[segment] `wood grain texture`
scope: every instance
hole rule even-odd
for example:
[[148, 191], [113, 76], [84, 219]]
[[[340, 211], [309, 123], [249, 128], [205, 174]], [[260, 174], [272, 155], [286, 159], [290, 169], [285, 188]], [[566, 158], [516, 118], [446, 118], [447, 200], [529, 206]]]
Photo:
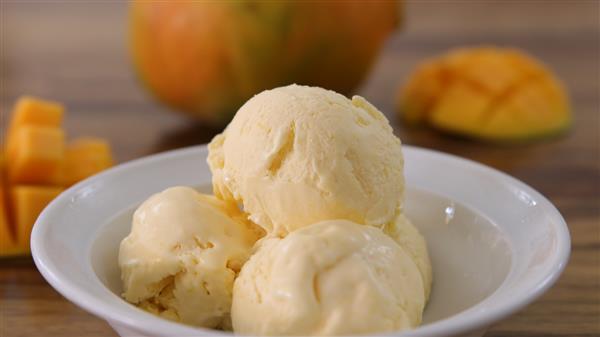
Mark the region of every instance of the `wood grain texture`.
[[[600, 336], [600, 44], [599, 1], [416, 1], [407, 3], [406, 21], [401, 31], [391, 37], [367, 81], [359, 92], [385, 112], [404, 143], [445, 151], [484, 163], [517, 177], [544, 194], [557, 206], [568, 222], [573, 244], [571, 260], [563, 276], [549, 292], [525, 309], [491, 328], [485, 337]], [[18, 96], [25, 93], [62, 101], [68, 106], [67, 131], [70, 136], [93, 135], [108, 138], [114, 146], [117, 158], [121, 162], [160, 151], [206, 142], [218, 131], [198, 125], [154, 102], [139, 86], [131, 69], [126, 46], [126, 5], [120, 2], [50, 2], [0, 1], [1, 48], [0, 59], [0, 124], [5, 125], [9, 109]], [[543, 60], [563, 79], [569, 89], [575, 112], [575, 125], [569, 134], [545, 142], [515, 146], [492, 146], [446, 136], [424, 129], [407, 129], [399, 122], [395, 114], [394, 102], [397, 89], [418, 61], [452, 47], [473, 44], [495, 44], [521, 47]], [[107, 324], [71, 304], [52, 289], [39, 274], [30, 259], [0, 260], [0, 336], [115, 336]]]

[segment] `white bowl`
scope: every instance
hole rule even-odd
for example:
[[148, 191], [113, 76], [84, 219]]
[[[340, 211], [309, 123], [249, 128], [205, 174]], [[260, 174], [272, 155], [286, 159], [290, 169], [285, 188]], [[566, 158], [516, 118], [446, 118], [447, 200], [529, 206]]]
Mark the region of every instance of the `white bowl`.
[[[434, 283], [431, 299], [425, 311], [424, 325], [412, 331], [388, 334], [392, 336], [480, 336], [489, 325], [502, 319], [520, 309], [538, 297], [554, 283], [566, 265], [570, 250], [570, 241], [567, 226], [556, 208], [542, 195], [518, 180], [492, 169], [468, 160], [414, 147], [404, 146], [405, 172], [408, 186], [405, 210], [427, 239], [434, 269]], [[191, 185], [210, 192], [211, 175], [206, 163], [207, 147], [199, 146], [156, 155], [126, 163], [77, 184], [60, 195], [41, 214], [34, 227], [31, 240], [32, 253], [37, 267], [49, 283], [66, 298], [86, 310], [106, 320], [121, 336], [186, 336], [231, 335], [224, 332], [192, 327], [168, 321], [149, 314], [122, 300], [117, 257], [119, 242], [129, 232], [131, 216], [135, 207], [152, 194], [174, 185]]]

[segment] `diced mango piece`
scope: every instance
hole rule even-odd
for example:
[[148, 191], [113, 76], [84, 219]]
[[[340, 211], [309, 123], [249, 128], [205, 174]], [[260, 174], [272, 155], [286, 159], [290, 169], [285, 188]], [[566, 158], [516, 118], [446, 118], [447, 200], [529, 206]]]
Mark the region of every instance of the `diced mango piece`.
[[0, 184], [0, 256], [8, 256], [20, 254], [27, 252], [27, 249], [24, 249], [18, 246], [15, 239], [15, 234], [9, 221], [8, 212], [8, 207], [6, 197], [6, 191], [3, 184]]
[[20, 253], [15, 241], [14, 234], [9, 221], [8, 209], [5, 186], [5, 163], [3, 153], [0, 153], [0, 256], [14, 255]]
[[80, 138], [68, 144], [66, 152], [63, 182], [68, 186], [108, 168], [113, 165], [113, 159], [110, 147], [107, 141], [97, 138]]
[[402, 91], [399, 105], [404, 121], [411, 123], [425, 123], [437, 129], [469, 137], [494, 141], [512, 141], [525, 140], [559, 133], [567, 129], [571, 123], [571, 110], [567, 93], [558, 79], [538, 60], [516, 49], [489, 47], [455, 49], [439, 57], [427, 61], [417, 68]]
[[0, 210], [2, 213], [0, 216], [0, 256], [12, 255], [17, 252], [17, 247], [13, 237], [13, 235], [10, 229], [8, 220], [6, 214], [7, 209], [4, 203], [0, 206]]
[[6, 149], [8, 158], [13, 158], [15, 149], [18, 143], [16, 136], [17, 131], [24, 126], [42, 126], [59, 128], [63, 120], [64, 106], [56, 102], [43, 100], [29, 96], [22, 96], [17, 102], [12, 113], [12, 117], [6, 135]]
[[33, 226], [39, 215], [46, 206], [57, 196], [64, 190], [60, 187], [34, 186], [19, 185], [12, 187], [11, 193], [11, 202], [13, 210], [13, 218], [16, 225], [16, 240], [19, 248], [28, 250], [31, 232]]
[[17, 143], [12, 157], [8, 157], [8, 177], [10, 182], [16, 184], [58, 184], [57, 180], [58, 172], [62, 167], [65, 155], [65, 139], [63, 130], [54, 127], [36, 126], [23, 126], [18, 129], [14, 135], [14, 139]]

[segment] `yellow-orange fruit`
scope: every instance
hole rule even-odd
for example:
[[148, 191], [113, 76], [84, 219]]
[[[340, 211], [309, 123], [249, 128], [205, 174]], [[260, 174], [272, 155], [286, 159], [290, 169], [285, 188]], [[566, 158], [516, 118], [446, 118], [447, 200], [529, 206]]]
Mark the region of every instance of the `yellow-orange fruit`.
[[17, 129], [12, 136], [15, 142], [15, 146], [13, 151], [8, 158], [8, 177], [10, 182], [14, 184], [27, 184], [56, 185], [60, 183], [57, 178], [62, 167], [65, 155], [65, 139], [63, 130], [55, 127], [37, 126], [26, 125]]
[[14, 152], [18, 143], [16, 136], [17, 131], [24, 126], [42, 126], [59, 128], [62, 122], [64, 113], [64, 107], [59, 103], [40, 99], [29, 96], [22, 96], [16, 103], [12, 113], [12, 117], [6, 135], [6, 154], [9, 162], [13, 160], [14, 156]]
[[113, 159], [110, 147], [107, 141], [97, 138], [80, 138], [69, 143], [67, 146], [63, 176], [63, 183], [68, 186], [108, 168], [113, 165]]
[[133, 1], [130, 10], [131, 49], [134, 63], [141, 80], [158, 98], [169, 105], [211, 124], [224, 125], [239, 107], [252, 96], [266, 89], [294, 83], [324, 87], [347, 95], [363, 80], [386, 38], [394, 29], [400, 20], [399, 1], [385, 0], [381, 1], [185, 1]]
[[68, 186], [111, 166], [113, 162], [109, 145], [105, 140], [97, 138], [82, 138], [65, 145], [65, 134], [61, 126], [65, 108], [58, 103], [27, 96], [23, 96], [16, 103], [7, 132], [5, 148], [0, 149], [0, 256], [22, 255], [29, 253], [29, 240], [32, 227], [43, 208], [63, 190], [64, 186]]
[[523, 140], [556, 134], [568, 128], [571, 123], [571, 110], [566, 92], [559, 80], [536, 59], [520, 51], [514, 49], [490, 47], [475, 48], [454, 50], [436, 58], [431, 59], [418, 66], [401, 92], [399, 110], [406, 122], [413, 124], [422, 123], [444, 131], [470, 137], [495, 141], [510, 141]]
[[40, 213], [47, 205], [51, 201], [62, 192], [63, 187], [33, 186], [17, 185], [11, 188], [11, 201], [13, 213], [13, 219], [16, 229], [16, 241], [18, 248], [27, 251], [29, 250], [29, 245], [31, 230]]
[[22, 252], [17, 246], [13, 231], [11, 228], [8, 218], [8, 207], [6, 203], [5, 193], [6, 193], [3, 185], [0, 185], [0, 256], [13, 255]]
[[8, 220], [6, 214], [7, 209], [4, 203], [5, 201], [3, 196], [0, 198], [2, 202], [0, 205], [0, 210], [3, 214], [0, 214], [0, 256], [12, 255], [17, 252], [17, 247], [10, 229]]
[[8, 208], [6, 196], [5, 167], [4, 154], [0, 152], [0, 256], [14, 255], [20, 253], [21, 253], [16, 244], [14, 231], [10, 225], [8, 213]]

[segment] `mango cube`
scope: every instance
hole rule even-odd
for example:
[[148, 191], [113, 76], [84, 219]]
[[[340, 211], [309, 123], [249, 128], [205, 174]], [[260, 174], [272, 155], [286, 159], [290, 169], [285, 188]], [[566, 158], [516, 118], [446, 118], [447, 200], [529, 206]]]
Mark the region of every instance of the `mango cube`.
[[16, 250], [16, 243], [14, 239], [12, 231], [9, 224], [7, 213], [8, 209], [5, 203], [4, 191], [1, 191], [0, 198], [0, 255], [9, 255]]
[[16, 134], [19, 129], [24, 126], [42, 126], [59, 128], [62, 123], [64, 111], [64, 106], [56, 102], [48, 101], [28, 96], [22, 96], [17, 102], [13, 110], [11, 121], [7, 130], [6, 149], [8, 158], [13, 158], [15, 149], [18, 142], [16, 138]]
[[11, 255], [15, 254], [18, 250], [11, 231], [9, 225], [8, 218], [7, 220], [6, 213], [7, 209], [5, 204], [0, 205], [0, 210], [2, 213], [0, 216], [0, 256]]
[[[4, 177], [3, 173], [0, 177], [0, 256], [18, 254], [19, 250], [16, 243], [13, 230], [10, 225], [8, 214], [8, 207], [7, 203]], [[0, 168], [3, 168], [2, 161], [3, 158], [0, 158]]]
[[39, 215], [46, 206], [57, 196], [64, 190], [60, 187], [34, 186], [19, 185], [13, 187], [11, 192], [11, 197], [13, 213], [13, 217], [16, 227], [16, 239], [18, 247], [22, 249], [29, 249], [29, 243], [32, 228]]
[[80, 138], [68, 144], [66, 151], [63, 181], [67, 187], [77, 182], [108, 168], [113, 165], [113, 160], [109, 144], [105, 140], [97, 138]]
[[65, 138], [63, 130], [54, 127], [36, 126], [23, 126], [16, 131], [13, 139], [17, 142], [12, 157], [8, 157], [8, 177], [10, 182], [16, 184], [49, 184], [54, 185], [58, 183], [59, 172], [62, 168], [65, 155]]

